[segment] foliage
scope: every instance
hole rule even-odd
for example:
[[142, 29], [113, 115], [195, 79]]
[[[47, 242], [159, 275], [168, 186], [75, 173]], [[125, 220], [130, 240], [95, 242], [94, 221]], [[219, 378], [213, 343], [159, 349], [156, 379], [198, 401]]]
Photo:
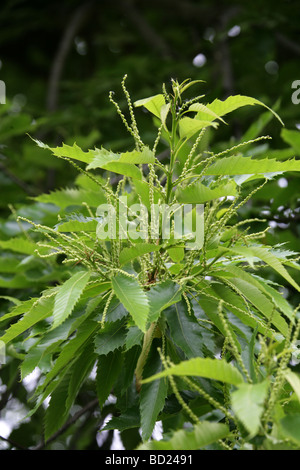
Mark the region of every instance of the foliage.
[[[206, 103], [203, 95], [189, 97], [190, 89], [204, 87], [198, 80], [172, 81], [170, 90], [164, 85], [161, 93], [132, 103], [124, 78], [121, 86], [128, 105], [126, 116], [111, 92], [110, 99], [135, 145], [120, 152], [104, 148], [85, 150], [75, 143], [52, 147], [34, 138], [38, 148], [65, 161], [78, 172], [74, 188], [65, 188], [34, 197], [32, 205], [16, 210], [14, 216], [19, 232], [0, 241], [3, 251], [0, 285], [6, 288], [28, 290], [26, 298], [6, 297], [15, 305], [0, 317], [1, 339], [6, 345], [8, 363], [2, 367], [4, 376], [17, 361], [23, 381], [35, 369], [40, 373], [29, 407], [30, 420], [44, 413], [44, 441], [38, 447], [48, 446], [79, 423], [72, 418], [79, 404], [84, 413], [99, 405], [101, 416], [83, 422], [81, 448], [87, 435], [108, 432], [108, 447], [114, 430], [120, 431], [125, 447], [141, 449], [299, 449], [299, 377], [293, 369], [292, 354], [296, 353], [300, 326], [296, 302], [290, 302], [281, 295], [281, 286], [287, 286], [297, 296], [299, 291], [297, 253], [278, 244], [267, 243], [270, 227], [262, 217], [244, 218], [243, 209], [283, 173], [300, 171], [299, 159], [266, 158], [260, 144], [270, 136], [251, 135], [221, 149], [215, 141], [215, 133], [227, 123], [228, 114], [245, 106], [265, 106], [262, 102], [247, 96], [236, 95]], [[175, 214], [179, 204], [204, 204], [202, 238], [195, 241], [192, 236], [196, 212], [191, 210], [189, 230], [179, 240], [176, 235]], [[164, 238], [160, 228], [153, 234], [146, 222], [155, 222], [152, 204], [169, 206], [170, 237]], [[145, 108], [157, 132], [153, 143], [144, 143], [134, 114]], [[102, 208], [104, 203], [114, 208], [116, 237], [103, 229], [112, 221]], [[121, 211], [124, 207], [129, 215], [127, 237], [122, 237]], [[163, 438], [160, 442], [151, 438], [156, 422], [162, 422]], [[166, 148], [170, 154], [166, 164], [158, 158]], [[137, 215], [133, 204], [141, 204], [146, 209]], [[267, 106], [267, 111], [282, 125], [281, 118]], [[44, 412], [45, 399], [50, 402]]]

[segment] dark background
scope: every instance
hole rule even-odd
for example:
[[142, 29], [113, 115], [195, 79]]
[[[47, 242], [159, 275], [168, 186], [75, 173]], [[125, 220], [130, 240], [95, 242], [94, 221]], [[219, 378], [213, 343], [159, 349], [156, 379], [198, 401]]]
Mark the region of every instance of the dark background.
[[[125, 100], [121, 88], [122, 77], [127, 74], [127, 86], [134, 101], [160, 92], [163, 82], [168, 87], [172, 78], [182, 81], [188, 78], [206, 81], [193, 88], [193, 93], [206, 95], [204, 103], [233, 94], [248, 95], [260, 100], [277, 111], [288, 129], [297, 133], [300, 128], [299, 106], [292, 103], [292, 83], [300, 78], [300, 25], [299, 2], [291, 0], [260, 0], [246, 1], [186, 0], [54, 1], [50, 2], [12, 0], [0, 2], [0, 79], [6, 83], [6, 104], [0, 104], [0, 240], [6, 240], [21, 233], [15, 217], [17, 213], [38, 221], [52, 221], [51, 209], [33, 202], [32, 196], [73, 185], [77, 172], [34, 144], [29, 135], [52, 146], [76, 143], [84, 149], [103, 146], [117, 151], [131, 148], [132, 142], [109, 100], [109, 91], [113, 90], [121, 108], [125, 110]], [[244, 218], [264, 215], [273, 226], [269, 239], [272, 244], [289, 242], [286, 248], [298, 251], [300, 230], [298, 205], [299, 182], [294, 175], [285, 175], [280, 184], [275, 179], [242, 210]], [[0, 390], [0, 422], [11, 430], [10, 439], [25, 447], [39, 443], [43, 417], [38, 413], [21, 425], [17, 424], [24, 411], [30, 389], [18, 381], [17, 359], [1, 373]], [[261, 108], [248, 107], [230, 115], [230, 125], [222, 127], [216, 136], [219, 142], [236, 142], [252, 126], [257, 127], [259, 133], [273, 136], [262, 156], [276, 156], [281, 159], [299, 156], [300, 146], [290, 146], [282, 137], [282, 126]], [[4, 265], [0, 270], [0, 294], [24, 299], [43, 289], [42, 277], [32, 283], [32, 271], [10, 280]], [[139, 108], [137, 117], [143, 140], [151, 142], [157, 131], [149, 125], [149, 116]], [[91, 429], [83, 438], [82, 448], [97, 448], [91, 416]], [[284, 293], [294, 305], [298, 303], [286, 286]], [[7, 301], [0, 304], [1, 314], [7, 312]], [[102, 446], [110, 446], [111, 437]]]
[[[6, 83], [7, 105], [0, 105], [0, 214], [5, 219], [12, 214], [7, 204], [16, 206], [31, 203], [30, 197], [73, 184], [77, 172], [34, 144], [28, 134], [52, 146], [76, 143], [84, 149], [103, 146], [116, 151], [132, 148], [132, 142], [107, 95], [112, 89], [123, 111], [127, 106], [120, 86], [124, 75], [128, 75], [126, 83], [133, 101], [161, 92], [163, 82], [168, 87], [172, 78], [182, 81], [188, 78], [204, 80], [204, 83], [192, 88], [193, 94], [205, 94], [204, 102], [210, 102], [215, 98], [223, 99], [231, 94], [243, 94], [259, 99], [279, 113], [287, 129], [293, 131], [298, 144], [291, 147], [282, 137], [282, 128], [277, 120], [263, 114], [263, 108], [246, 107], [230, 115], [230, 125], [220, 127], [217, 133], [218, 142], [237, 141], [252, 126], [256, 126], [258, 135], [270, 135], [273, 139], [266, 144], [264, 157], [289, 158], [298, 156], [300, 152], [300, 126], [299, 105], [292, 104], [292, 83], [300, 78], [300, 18], [298, 1], [289, 0], [257, 0], [253, 1], [163, 0], [74, 1], [52, 2], [11, 0], [1, 3], [0, 18], [0, 79]], [[298, 181], [289, 175], [290, 184], [283, 188], [273, 181], [264, 192], [260, 192], [256, 212], [264, 208], [271, 213], [265, 215], [272, 221], [275, 214], [279, 222], [290, 225], [277, 226], [276, 241], [290, 241], [291, 249], [298, 250], [298, 212], [291, 214], [290, 210], [297, 210]], [[149, 124], [149, 116], [139, 108], [137, 117], [143, 140], [153, 142], [157, 130]]]
[[[45, 161], [45, 154], [35, 148], [32, 142], [24, 136], [24, 131], [45, 140], [50, 144], [76, 142], [84, 147], [107, 145], [114, 148], [124, 147], [129, 141], [108, 99], [108, 92], [113, 89], [121, 103], [120, 83], [124, 75], [128, 74], [127, 85], [135, 100], [160, 92], [162, 83], [169, 84], [171, 77], [181, 81], [188, 78], [205, 80], [205, 84], [199, 87], [199, 94], [206, 93], [208, 101], [234, 94], [249, 95], [261, 100], [271, 107], [278, 107], [285, 126], [294, 130], [299, 118], [299, 108], [291, 102], [291, 83], [299, 77], [300, 46], [299, 41], [299, 4], [294, 0], [269, 1], [232, 1], [132, 0], [79, 2], [75, 1], [52, 2], [11, 0], [1, 3], [0, 22], [0, 78], [5, 81], [7, 90], [8, 113], [16, 119], [8, 121], [1, 106], [0, 143], [6, 146], [2, 149], [1, 162], [3, 171], [18, 179], [2, 198], [2, 203], [22, 200], [26, 193], [35, 193], [52, 189], [65, 183], [74, 174], [65, 175], [60, 170], [63, 165], [51, 158]], [[260, 111], [247, 109], [237, 121], [234, 116], [228, 135], [243, 133]], [[279, 136], [280, 128], [274, 120], [266, 130], [271, 133], [277, 148], [284, 146]], [[29, 126], [33, 119], [36, 125]]]

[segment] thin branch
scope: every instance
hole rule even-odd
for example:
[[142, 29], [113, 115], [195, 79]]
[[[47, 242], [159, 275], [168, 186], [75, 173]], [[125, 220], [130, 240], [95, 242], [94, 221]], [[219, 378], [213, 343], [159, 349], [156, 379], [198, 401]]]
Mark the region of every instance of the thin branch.
[[[48, 85], [46, 100], [47, 111], [53, 112], [57, 109], [59, 100], [59, 84], [62, 76], [65, 63], [66, 63], [67, 57], [71, 49], [73, 42], [75, 36], [82, 26], [88, 15], [91, 11], [94, 4], [93, 0], [92, 1], [84, 2], [75, 10], [68, 23], [63, 35], [52, 63]], [[55, 185], [56, 170], [54, 168], [50, 168], [47, 173], [47, 190], [53, 189]], [[41, 140], [43, 133], [39, 137]]]
[[0, 435], [0, 439], [3, 441], [7, 442], [8, 443], [12, 446], [20, 450], [28, 450], [28, 449], [17, 443], [11, 439], [10, 438], [6, 438]]
[[299, 44], [298, 44], [283, 34], [279, 32], [276, 32], [275, 35], [279, 43], [280, 43], [285, 47], [290, 50], [294, 52], [295, 54], [300, 55], [300, 48]]
[[229, 96], [234, 94], [234, 77], [231, 58], [229, 41], [226, 32], [229, 22], [240, 12], [240, 7], [234, 6], [227, 9], [219, 15], [219, 25], [218, 27], [219, 39], [215, 53], [216, 58], [219, 65], [220, 72], [221, 72], [223, 88], [225, 92], [225, 97]]
[[59, 88], [59, 84], [67, 56], [72, 46], [73, 40], [79, 30], [90, 12], [95, 2], [91, 1], [89, 2], [85, 2], [76, 9], [71, 18], [66, 29], [65, 30], [54, 59], [52, 65], [49, 82], [47, 98], [47, 110], [52, 111], [57, 110]]
[[33, 190], [30, 186], [19, 178], [13, 173], [1, 162], [0, 165], [0, 169], [12, 182], [18, 186], [29, 196], [36, 196], [37, 192]]
[[[183, 18], [187, 20], [194, 21], [198, 24], [211, 24], [215, 20], [216, 16], [216, 12], [215, 7], [209, 8], [204, 4], [200, 4], [203, 2], [194, 2], [187, 0], [152, 0], [151, 4], [156, 4], [162, 9], [163, 9], [171, 15], [180, 15], [180, 18]], [[139, 2], [147, 5], [149, 2], [149, 0], [141, 0]]]
[[45, 442], [45, 441], [41, 442], [40, 444], [33, 448], [33, 450], [40, 450], [56, 439], [62, 434], [71, 426], [83, 415], [88, 411], [96, 407], [99, 403], [98, 398], [96, 398], [88, 403], [81, 409], [70, 418], [64, 425]]
[[163, 58], [168, 59], [174, 56], [174, 55], [169, 46], [161, 35], [150, 25], [146, 19], [136, 7], [132, 0], [122, 0], [121, 5], [125, 14], [127, 15], [129, 19], [133, 24], [135, 28], [139, 31], [141, 35], [150, 46], [155, 49], [160, 53]]

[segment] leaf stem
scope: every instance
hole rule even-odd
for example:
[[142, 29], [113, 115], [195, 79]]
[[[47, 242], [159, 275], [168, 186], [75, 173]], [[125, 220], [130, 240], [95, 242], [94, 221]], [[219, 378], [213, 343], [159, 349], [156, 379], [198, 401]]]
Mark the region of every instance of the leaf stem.
[[176, 104], [176, 98], [174, 98], [173, 104], [171, 108], [172, 118], [172, 129], [170, 139], [170, 163], [169, 170], [167, 178], [166, 201], [167, 205], [169, 203], [173, 186], [173, 184], [172, 179], [176, 153], [176, 135], [177, 127]]
[[141, 388], [141, 384], [143, 369], [145, 365], [150, 349], [154, 335], [155, 330], [157, 323], [153, 322], [145, 333], [144, 338], [142, 350], [137, 363], [135, 371], [136, 383], [136, 388], [138, 392], [139, 392]]

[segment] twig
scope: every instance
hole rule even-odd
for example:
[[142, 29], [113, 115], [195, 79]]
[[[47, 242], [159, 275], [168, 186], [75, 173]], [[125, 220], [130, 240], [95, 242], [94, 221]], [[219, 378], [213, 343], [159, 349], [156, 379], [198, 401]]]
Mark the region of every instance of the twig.
[[52, 64], [49, 82], [47, 98], [47, 108], [50, 112], [56, 110], [58, 101], [58, 97], [59, 83], [67, 56], [71, 48], [74, 37], [82, 25], [90, 11], [94, 3], [93, 0], [89, 2], [85, 2], [76, 9], [64, 33]]
[[41, 442], [40, 444], [33, 448], [33, 450], [38, 450], [42, 449], [50, 443], [54, 441], [58, 437], [62, 434], [80, 418], [83, 414], [97, 406], [99, 402], [97, 398], [88, 403], [80, 410], [71, 417], [64, 425], [45, 442], [45, 441]]
[[11, 439], [10, 438], [6, 438], [0, 435], [0, 439], [8, 443], [14, 447], [15, 447], [20, 450], [28, 450], [28, 449], [17, 443]]
[[13, 173], [1, 162], [0, 165], [0, 169], [11, 181], [22, 189], [27, 195], [32, 196], [36, 196], [37, 192], [31, 189], [29, 185], [20, 179]]
[[240, 12], [240, 7], [234, 6], [234, 7], [227, 9], [220, 15], [219, 20], [219, 25], [218, 29], [219, 35], [219, 39], [218, 46], [216, 50], [216, 58], [219, 65], [220, 70], [222, 78], [223, 86], [225, 93], [225, 97], [234, 94], [234, 77], [230, 52], [230, 48], [227, 35], [225, 33], [228, 23]]
[[275, 36], [280, 44], [281, 43], [284, 47], [285, 47], [294, 52], [295, 54], [300, 55], [300, 46], [295, 42], [290, 39], [283, 34], [276, 31]]
[[[204, 3], [204, 5], [199, 2], [194, 2], [187, 0], [152, 0], [151, 4], [152, 3], [159, 5], [159, 7], [164, 9], [170, 14], [180, 15], [180, 17], [190, 21], [194, 21], [198, 24], [212, 24], [216, 17], [216, 12], [213, 6], [210, 10]], [[149, 0], [141, 0], [139, 2], [147, 5], [149, 2]]]

